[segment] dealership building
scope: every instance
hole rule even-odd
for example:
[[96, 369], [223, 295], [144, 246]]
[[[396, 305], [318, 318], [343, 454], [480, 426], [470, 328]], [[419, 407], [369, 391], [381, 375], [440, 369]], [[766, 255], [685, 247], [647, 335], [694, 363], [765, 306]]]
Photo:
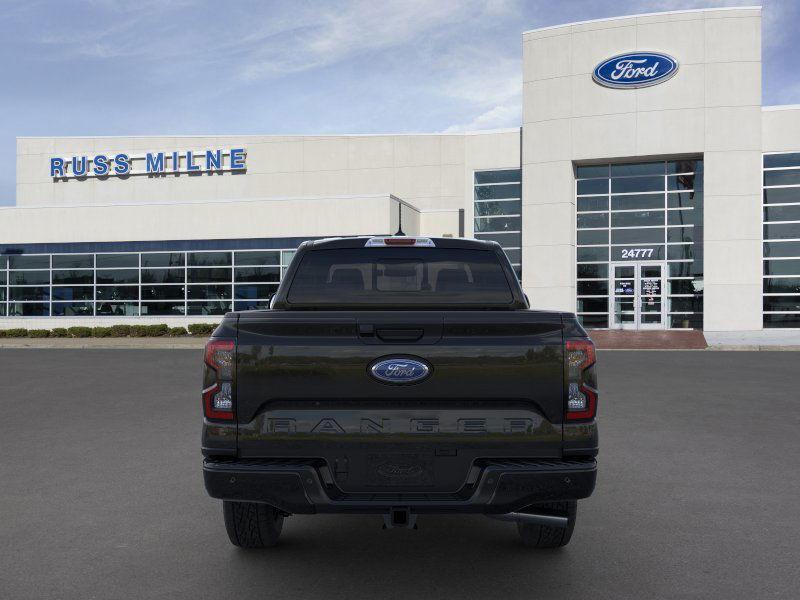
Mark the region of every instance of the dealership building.
[[748, 332], [800, 328], [800, 106], [762, 106], [761, 11], [760, 7], [685, 11], [622, 17], [543, 28], [523, 33], [523, 120], [517, 129], [459, 134], [18, 138], [16, 206], [0, 209], [0, 327], [45, 327], [133, 322], [184, 324], [217, 320], [226, 311], [265, 308], [297, 246], [304, 240], [335, 236], [394, 234], [465, 237], [494, 240], [504, 247], [534, 308], [576, 311], [587, 328], [701, 329], [707, 332]]

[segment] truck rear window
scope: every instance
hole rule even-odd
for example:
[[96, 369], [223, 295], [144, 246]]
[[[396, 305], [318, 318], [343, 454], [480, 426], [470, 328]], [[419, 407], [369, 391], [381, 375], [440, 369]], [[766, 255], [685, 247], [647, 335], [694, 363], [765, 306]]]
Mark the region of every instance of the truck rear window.
[[463, 305], [490, 307], [505, 307], [513, 302], [512, 290], [495, 252], [472, 249], [414, 248], [380, 248], [339, 249], [310, 251], [304, 255], [289, 288], [287, 299], [290, 304], [301, 305], [348, 307], [376, 305], [446, 306]]

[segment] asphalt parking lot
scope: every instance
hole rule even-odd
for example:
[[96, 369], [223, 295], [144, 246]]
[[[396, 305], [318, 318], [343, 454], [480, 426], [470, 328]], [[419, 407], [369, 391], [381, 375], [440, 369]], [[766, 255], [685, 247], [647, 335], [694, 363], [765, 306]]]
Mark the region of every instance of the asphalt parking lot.
[[201, 359], [199, 350], [39, 350], [1, 349], [0, 445], [0, 598], [193, 598], [412, 598], [574, 598], [797, 598], [800, 579], [800, 431], [799, 354], [794, 352], [601, 352], [601, 469], [595, 496], [579, 504], [578, 524], [570, 546], [560, 551], [531, 551], [520, 545], [513, 525], [477, 516], [420, 516], [418, 530], [382, 530], [377, 516], [298, 516], [287, 519], [279, 548], [247, 553], [228, 544], [219, 503], [205, 495], [200, 468], [198, 391]]

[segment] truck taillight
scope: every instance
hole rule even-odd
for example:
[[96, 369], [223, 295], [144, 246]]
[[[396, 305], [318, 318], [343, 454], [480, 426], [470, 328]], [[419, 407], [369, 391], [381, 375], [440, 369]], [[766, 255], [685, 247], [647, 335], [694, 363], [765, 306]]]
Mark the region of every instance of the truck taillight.
[[228, 339], [210, 339], [206, 345], [204, 359], [203, 405], [206, 418], [214, 420], [234, 420], [233, 391], [233, 373], [235, 362], [235, 341]]
[[593, 367], [596, 361], [595, 345], [589, 339], [566, 341], [566, 359], [568, 374], [568, 382], [566, 416], [566, 420], [582, 420], [594, 418], [596, 414], [598, 393], [597, 392], [596, 375]]

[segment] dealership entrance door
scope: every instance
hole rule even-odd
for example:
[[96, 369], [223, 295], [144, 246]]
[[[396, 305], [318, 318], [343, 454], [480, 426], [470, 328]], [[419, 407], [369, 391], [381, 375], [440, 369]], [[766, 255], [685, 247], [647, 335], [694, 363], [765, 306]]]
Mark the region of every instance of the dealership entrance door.
[[665, 300], [663, 296], [666, 270], [666, 262], [625, 262], [611, 264], [611, 285], [610, 306], [611, 318], [610, 327], [618, 329], [646, 330], [666, 328]]

